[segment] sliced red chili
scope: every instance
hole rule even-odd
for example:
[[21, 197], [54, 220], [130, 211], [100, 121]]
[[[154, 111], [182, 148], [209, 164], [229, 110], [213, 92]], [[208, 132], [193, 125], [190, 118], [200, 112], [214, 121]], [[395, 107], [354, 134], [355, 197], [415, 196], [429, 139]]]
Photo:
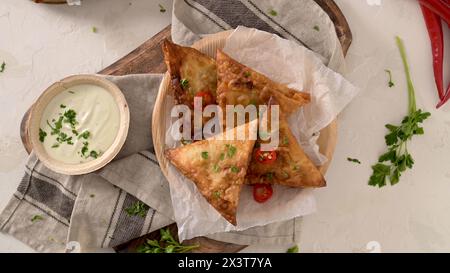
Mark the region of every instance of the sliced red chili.
[[257, 162], [264, 164], [271, 164], [276, 161], [277, 156], [276, 151], [262, 151], [261, 148], [257, 148], [254, 154], [254, 158], [255, 158]]
[[273, 193], [273, 189], [271, 185], [269, 184], [254, 184], [253, 189], [253, 196], [255, 200], [256, 201], [260, 203], [266, 202], [266, 201], [272, 197]]

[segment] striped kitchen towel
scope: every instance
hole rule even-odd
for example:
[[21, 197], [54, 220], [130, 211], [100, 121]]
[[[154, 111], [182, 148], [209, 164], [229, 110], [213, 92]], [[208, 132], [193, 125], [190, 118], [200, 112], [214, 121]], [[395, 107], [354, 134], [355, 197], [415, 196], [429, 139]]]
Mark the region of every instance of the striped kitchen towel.
[[[13, 236], [40, 252], [62, 252], [68, 249], [87, 252], [102, 248], [114, 247], [127, 241], [173, 223], [173, 214], [168, 184], [160, 170], [153, 151], [151, 131], [151, 116], [158, 88], [162, 75], [148, 74], [106, 78], [117, 84], [126, 97], [130, 110], [130, 130], [124, 146], [115, 160], [97, 172], [79, 176], [68, 176], [55, 173], [46, 168], [32, 152], [25, 167], [25, 174], [15, 193], [0, 216], [0, 230]], [[344, 63], [343, 53], [332, 22], [324, 11], [312, 0], [283, 1], [279, 0], [174, 0], [172, 23], [172, 38], [176, 43], [188, 45], [208, 34], [233, 28], [242, 25], [267, 31], [296, 42], [316, 52], [329, 67], [343, 73]], [[244, 231], [215, 234], [207, 236], [214, 239], [239, 244], [263, 244], [290, 243], [299, 240], [300, 218], [249, 229]], [[134, 207], [144, 208], [144, 213], [133, 214]]]

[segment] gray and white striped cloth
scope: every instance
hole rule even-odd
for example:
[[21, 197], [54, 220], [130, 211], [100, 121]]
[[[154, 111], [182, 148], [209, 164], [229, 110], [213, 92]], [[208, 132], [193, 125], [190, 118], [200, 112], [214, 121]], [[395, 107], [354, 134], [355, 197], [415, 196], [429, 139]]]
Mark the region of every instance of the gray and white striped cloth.
[[[82, 252], [94, 251], [99, 248], [113, 247], [172, 223], [174, 218], [168, 184], [160, 170], [153, 151], [153, 144], [150, 132], [152, 110], [162, 75], [147, 74], [106, 78], [117, 84], [124, 94], [129, 105], [131, 117], [128, 139], [116, 159], [101, 170], [90, 174], [78, 176], [68, 176], [55, 173], [46, 168], [32, 152], [25, 167], [25, 174], [15, 193], [0, 216], [0, 230], [13, 236], [40, 252], [64, 252], [69, 242], [75, 242]], [[208, 34], [233, 28], [242, 25], [274, 33], [308, 47], [320, 55], [327, 65], [338, 72], [342, 72], [344, 61], [342, 51], [332, 22], [324, 11], [312, 0], [283, 1], [279, 0], [214, 0], [175, 0], [172, 19], [172, 37], [175, 42], [188, 45]], [[262, 243], [266, 244], [291, 243], [299, 239], [300, 218], [249, 229], [244, 231], [213, 234], [207, 237], [237, 244], [251, 244]], [[145, 216], [130, 216], [125, 210], [140, 200], [150, 207]], [[271, 9], [276, 12], [276, 16], [270, 14]], [[315, 30], [314, 26], [318, 27], [320, 31]]]

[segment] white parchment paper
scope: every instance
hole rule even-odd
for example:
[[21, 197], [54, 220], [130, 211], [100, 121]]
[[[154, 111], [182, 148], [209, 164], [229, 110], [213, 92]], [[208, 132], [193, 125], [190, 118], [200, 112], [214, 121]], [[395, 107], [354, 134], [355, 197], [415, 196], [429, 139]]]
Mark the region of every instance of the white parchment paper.
[[[283, 39], [276, 35], [261, 31], [239, 26], [230, 36], [227, 40], [223, 50], [233, 58], [246, 65], [266, 75], [275, 81], [287, 84], [292, 88], [310, 93], [312, 97], [312, 102], [289, 117], [289, 123], [293, 132], [308, 155], [316, 164], [320, 165], [326, 162], [326, 158], [319, 153], [316, 143], [318, 136], [317, 132], [328, 125], [338, 114], [354, 97], [359, 91], [339, 74], [326, 67], [315, 53], [293, 42]], [[263, 204], [255, 202], [252, 195], [252, 187], [244, 186], [241, 193], [237, 216], [237, 223], [236, 227], [227, 222], [205, 199], [198, 191], [193, 183], [178, 172], [176, 168], [169, 165], [169, 181], [175, 219], [177, 223], [180, 240], [221, 232], [236, 230], [244, 230], [251, 227], [263, 225], [313, 213], [316, 209], [315, 201], [312, 189], [298, 189], [275, 185], [273, 197]], [[173, 147], [179, 144], [174, 141], [169, 133], [166, 133], [166, 146]], [[171, 116], [169, 111], [166, 115]]]

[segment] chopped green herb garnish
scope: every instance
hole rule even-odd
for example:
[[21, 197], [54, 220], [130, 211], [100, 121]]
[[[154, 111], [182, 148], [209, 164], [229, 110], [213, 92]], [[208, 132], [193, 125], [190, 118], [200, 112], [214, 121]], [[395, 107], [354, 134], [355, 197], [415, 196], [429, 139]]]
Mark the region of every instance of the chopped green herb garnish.
[[420, 135], [424, 134], [424, 128], [419, 126], [419, 125], [431, 115], [429, 112], [424, 112], [420, 109], [417, 110], [414, 87], [411, 78], [407, 61], [405, 49], [402, 40], [397, 35], [396, 40], [403, 63], [407, 81], [408, 91], [408, 115], [404, 118], [399, 126], [388, 124], [384, 126], [390, 131], [385, 137], [385, 142], [388, 147], [388, 151], [379, 157], [378, 161], [379, 162], [372, 166], [373, 172], [369, 180], [369, 185], [374, 186], [382, 187], [386, 185], [387, 177], [392, 185], [398, 184], [402, 172], [413, 167], [414, 161], [407, 147], [407, 143], [415, 135]]
[[166, 11], [166, 9], [164, 8], [165, 7], [160, 4], [159, 5], [160, 11], [161, 13], [165, 13]]
[[65, 111], [63, 115], [65, 119], [64, 120], [65, 123], [69, 123], [71, 126], [73, 130], [75, 126], [75, 125], [79, 123], [76, 120], [76, 112], [72, 109], [68, 109], [70, 110]]
[[3, 73], [5, 69], [6, 65], [7, 64], [3, 61], [0, 67], [0, 73]]
[[97, 33], [98, 29], [94, 26], [92, 28], [92, 32], [95, 33]]
[[264, 175], [267, 179], [272, 180], [273, 180], [274, 176], [274, 173], [273, 172], [269, 172]]
[[297, 245], [296, 245], [292, 247], [287, 250], [287, 253], [298, 253], [299, 249]]
[[72, 94], [75, 94], [75, 92], [70, 90], [68, 92]]
[[187, 89], [189, 86], [189, 81], [186, 79], [182, 79], [180, 82], [180, 84], [183, 89]]
[[82, 133], [78, 135], [79, 140], [81, 138], [88, 139], [90, 136], [90, 132], [86, 130], [87, 131], [85, 131]]
[[201, 151], [201, 157], [204, 159], [208, 159], [208, 152], [207, 151], [203, 151], [202, 153]]
[[213, 167], [213, 171], [217, 173], [220, 171], [220, 166], [219, 168], [218, 164], [214, 164]]
[[272, 10], [269, 10], [269, 14], [272, 16], [277, 16], [278, 15], [277, 11], [273, 10], [275, 9], [270, 9]]
[[78, 136], [78, 131], [74, 129], [73, 128], [72, 133], [77, 136]]
[[313, 30], [320, 31], [320, 29], [318, 25], [316, 25], [312, 28], [315, 29]]
[[223, 153], [221, 153], [219, 157], [219, 158], [221, 161], [225, 159], [225, 154]]
[[215, 191], [214, 193], [213, 191], [213, 196], [218, 199], [219, 197], [220, 199], [221, 193], [219, 191]]
[[301, 168], [297, 165], [293, 165], [292, 168], [295, 172], [296, 171], [300, 169]]
[[188, 140], [182, 139], [181, 140], [182, 145], [187, 145], [192, 143], [192, 140]]
[[361, 163], [358, 159], [348, 157], [347, 159], [349, 162], [353, 162], [358, 164], [362, 164]]
[[61, 145], [58, 143], [56, 143], [52, 145], [51, 148], [57, 148]]
[[235, 166], [232, 166], [231, 169], [232, 172], [235, 173], [239, 173], [240, 170], [241, 169]]
[[395, 85], [393, 81], [392, 80], [392, 73], [389, 69], [385, 69], [385, 71], [388, 75], [389, 79], [388, 85], [390, 88], [394, 86]]
[[40, 221], [44, 219], [41, 215], [35, 215], [31, 218], [31, 222], [33, 222]]
[[86, 152], [87, 153], [89, 149], [88, 147], [89, 143], [87, 142], [83, 142], [83, 146], [81, 150], [81, 154], [84, 156], [86, 156]]
[[282, 140], [282, 143], [280, 144], [284, 145], [288, 145], [289, 144], [289, 140], [287, 136], [284, 136]]
[[250, 77], [251, 75], [252, 74], [248, 71], [245, 71], [244, 73], [244, 77]]
[[43, 130], [40, 128], [39, 129], [39, 138], [40, 142], [44, 142], [45, 138], [47, 135], [47, 133]]
[[98, 158], [99, 154], [97, 151], [91, 150], [89, 155], [91, 155], [89, 156], [95, 159]]
[[66, 105], [62, 104], [60, 104], [60, 108], [66, 108]]
[[152, 240], [148, 239], [145, 243], [137, 248], [137, 252], [142, 253], [185, 253], [190, 251], [199, 247], [199, 245], [192, 245], [186, 246], [181, 244], [176, 240], [173, 237], [170, 232], [169, 228], [160, 230], [161, 240]]
[[227, 155], [229, 158], [233, 157], [236, 153], [237, 149], [236, 147], [230, 144], [226, 144], [227, 150]]
[[143, 218], [145, 217], [149, 208], [147, 205], [140, 201], [137, 201], [129, 207], [125, 209], [129, 216], [139, 216]]
[[90, 198], [94, 198], [95, 196], [95, 194], [90, 194]]

